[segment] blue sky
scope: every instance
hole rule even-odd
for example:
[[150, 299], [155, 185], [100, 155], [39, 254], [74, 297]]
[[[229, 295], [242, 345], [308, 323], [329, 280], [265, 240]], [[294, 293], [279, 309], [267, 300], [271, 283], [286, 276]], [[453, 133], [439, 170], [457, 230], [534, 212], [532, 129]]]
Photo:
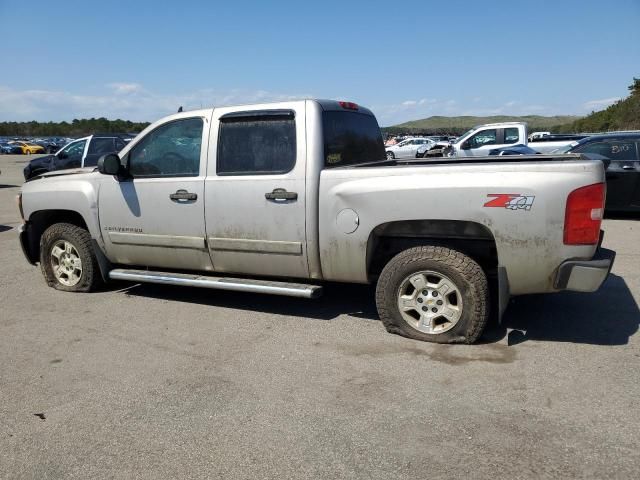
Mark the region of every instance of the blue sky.
[[150, 121], [175, 111], [180, 104], [186, 108], [307, 97], [346, 99], [371, 107], [384, 125], [435, 115], [544, 114], [585, 114], [601, 108], [626, 95], [633, 76], [640, 77], [640, 0], [470, 1], [311, 1], [182, 0], [178, 1], [68, 1], [0, 0], [0, 120], [64, 120], [98, 116]]

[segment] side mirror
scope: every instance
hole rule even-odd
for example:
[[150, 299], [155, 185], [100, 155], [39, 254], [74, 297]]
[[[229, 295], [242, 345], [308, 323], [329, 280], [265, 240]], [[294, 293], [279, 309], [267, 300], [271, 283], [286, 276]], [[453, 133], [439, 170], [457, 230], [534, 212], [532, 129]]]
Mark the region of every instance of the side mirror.
[[101, 156], [98, 161], [97, 166], [98, 170], [101, 174], [110, 175], [117, 175], [121, 173], [123, 169], [120, 159], [118, 155], [113, 153], [112, 153]]

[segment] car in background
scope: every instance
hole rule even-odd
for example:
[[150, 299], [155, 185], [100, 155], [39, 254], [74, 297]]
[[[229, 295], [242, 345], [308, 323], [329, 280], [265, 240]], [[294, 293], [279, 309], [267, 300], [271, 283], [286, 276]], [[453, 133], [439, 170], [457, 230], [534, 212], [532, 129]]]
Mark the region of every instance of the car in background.
[[410, 138], [402, 141], [396, 145], [388, 146], [385, 149], [386, 153], [386, 157], [388, 160], [404, 158], [417, 158], [417, 152], [420, 147], [433, 145], [435, 142], [428, 138]]
[[14, 143], [2, 142], [0, 142], [0, 153], [5, 154], [22, 154], [22, 148], [21, 146]]
[[531, 133], [530, 133], [528, 137], [528, 141], [531, 142], [542, 138], [551, 135], [551, 132], [547, 131], [536, 131]]
[[44, 173], [52, 171], [77, 168], [90, 167], [95, 167], [99, 158], [103, 155], [110, 153], [117, 153], [129, 142], [125, 141], [131, 137], [117, 134], [96, 134], [72, 141], [61, 149], [54, 155], [50, 155], [34, 159], [24, 167], [23, 174], [26, 181]]
[[574, 142], [563, 149], [561, 153], [580, 153], [592, 159], [602, 159], [605, 166], [607, 189], [605, 211], [630, 212], [640, 212], [640, 131], [632, 133], [615, 133], [590, 136]]
[[493, 149], [489, 151], [489, 155], [503, 156], [508, 155], [533, 155], [541, 153], [525, 145], [521, 144], [517, 144], [509, 146]]
[[26, 155], [34, 154], [45, 153], [45, 148], [35, 143], [22, 141], [16, 141], [12, 143], [19, 146], [22, 154], [28, 154]]
[[51, 154], [56, 153], [61, 148], [69, 142], [65, 139], [59, 138], [47, 138], [43, 139], [35, 140], [34, 143], [38, 144], [44, 148], [46, 153]]

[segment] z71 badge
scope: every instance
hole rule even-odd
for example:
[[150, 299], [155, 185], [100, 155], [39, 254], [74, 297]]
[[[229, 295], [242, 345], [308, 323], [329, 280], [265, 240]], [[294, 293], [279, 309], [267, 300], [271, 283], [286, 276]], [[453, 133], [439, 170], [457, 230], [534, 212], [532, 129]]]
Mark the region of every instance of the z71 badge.
[[531, 210], [535, 197], [530, 195], [512, 194], [488, 194], [487, 197], [494, 197], [493, 199], [485, 203], [483, 207], [496, 207], [517, 210], [521, 209], [526, 210]]

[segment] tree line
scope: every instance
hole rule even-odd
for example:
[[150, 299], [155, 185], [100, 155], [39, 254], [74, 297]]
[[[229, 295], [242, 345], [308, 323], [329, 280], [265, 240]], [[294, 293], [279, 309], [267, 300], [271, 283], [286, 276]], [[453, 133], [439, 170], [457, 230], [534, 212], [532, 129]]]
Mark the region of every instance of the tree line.
[[23, 122], [0, 122], [0, 136], [35, 137], [52, 137], [56, 136], [65, 137], [79, 137], [97, 133], [136, 133], [141, 131], [150, 124], [147, 122], [133, 122], [119, 119], [111, 120], [101, 117], [102, 118], [79, 119], [74, 119], [70, 122], [39, 122], [35, 121]]
[[633, 77], [633, 82], [628, 88], [630, 95], [601, 111], [593, 112], [589, 115], [576, 121], [569, 125], [562, 126], [558, 131], [563, 132], [600, 132], [626, 130], [640, 130], [640, 78]]

